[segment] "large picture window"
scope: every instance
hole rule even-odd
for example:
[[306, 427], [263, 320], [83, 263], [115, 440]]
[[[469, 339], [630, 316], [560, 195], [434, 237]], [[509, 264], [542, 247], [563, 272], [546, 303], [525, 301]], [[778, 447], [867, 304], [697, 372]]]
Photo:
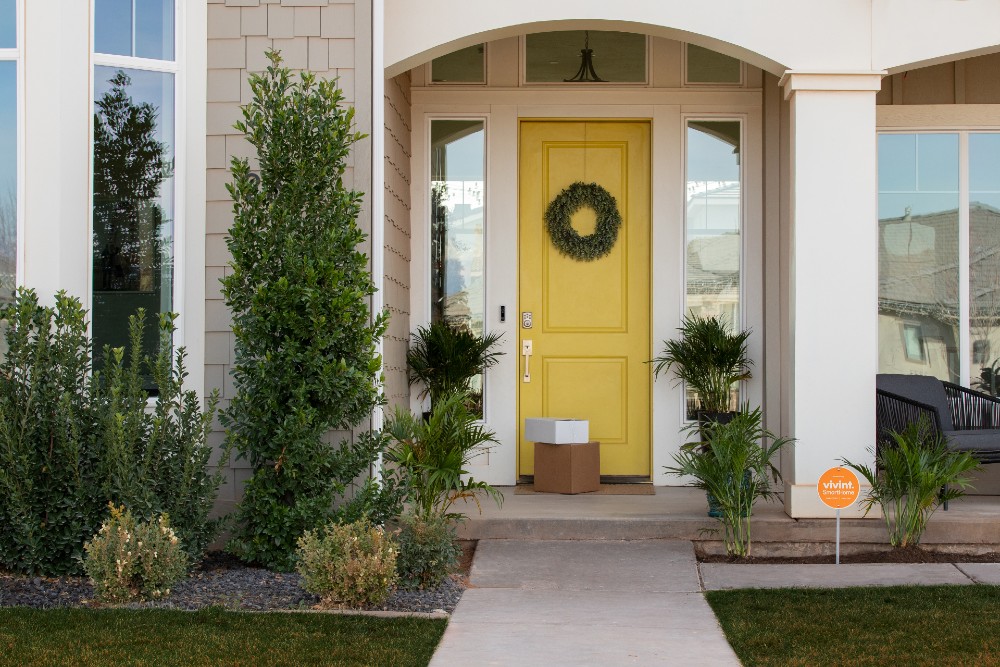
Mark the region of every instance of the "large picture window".
[[13, 0], [0, 0], [0, 304], [10, 302], [16, 285], [19, 160], [18, 140], [20, 129], [18, 119], [19, 98], [18, 91], [18, 74], [17, 3]]
[[1000, 350], [1000, 133], [952, 132], [886, 133], [879, 135], [879, 372], [933, 375], [943, 380], [991, 389], [993, 371], [998, 365], [993, 351]]
[[92, 329], [96, 364], [102, 365], [104, 346], [119, 347], [128, 341], [128, 317], [143, 307], [148, 318], [143, 351], [154, 354], [159, 343], [156, 323], [160, 314], [173, 310], [173, 286], [175, 203], [175, 113], [174, 6], [172, 0], [137, 2], [129, 0], [95, 0], [95, 28], [93, 147], [93, 278]]

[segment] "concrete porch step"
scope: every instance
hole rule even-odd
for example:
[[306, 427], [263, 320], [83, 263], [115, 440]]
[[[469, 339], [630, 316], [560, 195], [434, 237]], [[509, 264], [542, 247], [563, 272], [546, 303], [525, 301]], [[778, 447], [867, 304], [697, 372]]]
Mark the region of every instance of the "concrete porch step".
[[[513, 487], [503, 487], [504, 501], [502, 509], [484, 502], [482, 515], [477, 513], [475, 505], [458, 505], [470, 518], [459, 527], [459, 537], [467, 539], [558, 540], [624, 540], [669, 539], [691, 540], [709, 552], [716, 552], [721, 537], [708, 533], [719, 524], [708, 516], [704, 492], [686, 487], [657, 487], [653, 496], [577, 495], [573, 496], [552, 494], [515, 495]], [[932, 518], [921, 544], [928, 548], [966, 552], [1000, 551], [1000, 496], [969, 496], [951, 504], [949, 512], [938, 511]], [[791, 519], [778, 501], [755, 506], [752, 527], [756, 555], [805, 555], [832, 552], [836, 522], [832, 519]], [[845, 552], [870, 550], [887, 545], [886, 527], [882, 518], [851, 519], [841, 520], [841, 540]]]

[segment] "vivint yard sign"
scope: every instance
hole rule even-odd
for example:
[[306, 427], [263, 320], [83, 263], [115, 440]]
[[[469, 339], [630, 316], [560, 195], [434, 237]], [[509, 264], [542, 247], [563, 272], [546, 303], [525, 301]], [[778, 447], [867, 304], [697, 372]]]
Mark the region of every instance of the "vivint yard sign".
[[836, 541], [835, 562], [838, 566], [840, 562], [840, 510], [850, 506], [858, 499], [860, 491], [860, 483], [853, 471], [840, 467], [828, 469], [821, 477], [817, 485], [818, 494], [823, 503], [836, 510]]
[[818, 492], [821, 500], [828, 506], [837, 510], [849, 507], [857, 500], [860, 492], [860, 486], [858, 478], [853, 471], [840, 467], [828, 469], [820, 478], [818, 485]]

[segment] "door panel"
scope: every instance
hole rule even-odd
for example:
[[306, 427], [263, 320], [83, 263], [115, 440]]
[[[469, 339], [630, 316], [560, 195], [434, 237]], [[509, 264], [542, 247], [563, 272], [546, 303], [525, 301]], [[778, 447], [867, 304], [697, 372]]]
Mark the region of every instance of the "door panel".
[[[520, 328], [520, 340], [532, 340], [531, 382], [519, 381], [519, 474], [533, 474], [533, 445], [523, 439], [523, 418], [540, 416], [590, 419], [591, 438], [601, 442], [601, 471], [603, 475], [650, 476], [650, 369], [644, 362], [650, 358], [650, 130], [647, 122], [561, 121], [523, 121], [520, 128], [519, 237], [519, 310], [533, 312], [533, 329]], [[623, 220], [616, 243], [608, 255], [590, 262], [565, 257], [551, 244], [544, 226], [544, 212], [549, 202], [574, 181], [597, 182], [615, 197]], [[573, 226], [582, 236], [591, 233], [596, 223], [593, 211], [584, 207], [573, 216]]]

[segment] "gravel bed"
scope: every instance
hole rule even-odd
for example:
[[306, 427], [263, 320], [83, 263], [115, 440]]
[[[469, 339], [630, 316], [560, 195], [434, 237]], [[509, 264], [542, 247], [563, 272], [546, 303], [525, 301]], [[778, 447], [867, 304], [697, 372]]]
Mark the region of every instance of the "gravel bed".
[[[213, 554], [186, 579], [176, 585], [166, 600], [129, 604], [129, 608], [159, 608], [192, 610], [213, 606], [221, 606], [231, 609], [264, 611], [268, 610], [311, 609], [320, 599], [299, 588], [299, 574], [274, 572], [261, 568], [251, 567], [223, 555]], [[38, 608], [71, 607], [97, 607], [103, 605], [93, 600], [93, 588], [85, 577], [66, 576], [55, 578], [31, 577], [0, 573], [0, 607], [23, 606]], [[383, 605], [366, 607], [370, 610], [402, 612], [453, 612], [464, 590], [464, 585], [456, 578], [448, 578], [438, 588], [426, 590], [395, 590]]]

